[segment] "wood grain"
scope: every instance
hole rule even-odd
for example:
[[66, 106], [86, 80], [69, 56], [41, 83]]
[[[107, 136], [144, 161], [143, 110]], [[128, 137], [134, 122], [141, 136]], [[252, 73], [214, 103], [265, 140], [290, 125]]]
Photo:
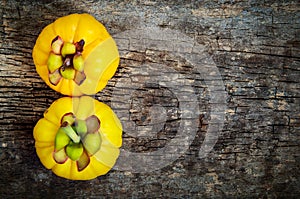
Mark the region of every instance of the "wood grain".
[[[248, 1], [244, 0], [230, 1], [123, 1], [119, 0], [111, 1], [28, 1], [0, 0], [0, 7], [0, 131], [0, 198], [56, 198], [77, 197], [81, 198], [106, 197], [132, 197], [136, 198], [163, 197], [197, 198], [201, 197], [218, 198], [228, 197], [255, 198], [299, 197], [300, 175], [300, 136], [300, 26], [299, 13], [300, 7], [298, 1]], [[199, 89], [199, 104], [203, 105], [197, 135], [186, 154], [165, 168], [149, 173], [135, 173], [113, 170], [108, 174], [91, 181], [81, 182], [66, 180], [58, 177], [43, 167], [35, 153], [32, 131], [35, 124], [54, 100], [63, 97], [46, 86], [36, 72], [31, 55], [36, 38], [42, 29], [57, 18], [72, 13], [84, 13], [90, 13], [103, 23], [112, 35], [141, 26], [150, 25], [179, 31], [193, 38], [200, 44], [205, 46], [208, 54], [211, 55], [221, 74], [228, 97], [225, 124], [214, 150], [204, 159], [199, 159], [197, 155], [205, 136], [209, 118], [208, 96], [205, 92], [205, 82], [200, 79], [194, 81], [193, 88]], [[147, 125], [149, 120], [149, 106], [157, 103], [169, 107], [169, 116], [176, 120], [168, 120], [164, 130], [157, 136], [149, 140], [142, 140], [131, 137], [124, 133], [124, 149], [140, 152], [151, 151], [161, 147], [175, 136], [178, 128], [176, 98], [169, 92], [154, 85], [147, 85], [139, 92], [135, 92], [132, 98], [133, 107], [132, 112], [134, 120], [138, 125]], [[117, 81], [141, 64], [155, 61], [162, 62], [193, 79], [185, 61], [161, 52], [146, 53], [125, 49], [118, 71], [105, 89], [96, 95], [98, 99], [110, 105], [114, 87]], [[129, 90], [131, 85], [125, 85]]]

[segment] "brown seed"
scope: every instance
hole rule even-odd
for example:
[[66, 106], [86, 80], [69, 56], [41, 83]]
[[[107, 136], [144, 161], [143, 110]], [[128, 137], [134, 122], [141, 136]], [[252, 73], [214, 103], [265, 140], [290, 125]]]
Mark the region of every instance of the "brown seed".
[[77, 85], [81, 85], [86, 78], [86, 74], [85, 76], [84, 72], [82, 72], [76, 71], [75, 77], [74, 80]]
[[49, 79], [50, 83], [54, 85], [55, 86], [59, 83], [62, 77], [59, 71], [59, 69], [56, 70], [52, 73], [49, 74]]
[[90, 161], [90, 159], [86, 152], [84, 151], [79, 159], [78, 161], [77, 159], [77, 167], [78, 171], [82, 171], [84, 169], [89, 165]]
[[98, 132], [98, 131], [100, 127], [100, 121], [97, 116], [93, 115], [89, 117], [86, 120], [87, 132], [90, 133], [94, 133]]
[[83, 49], [85, 42], [82, 38], [80, 41], [75, 43], [77, 53], [78, 52], [82, 52], [83, 50]]

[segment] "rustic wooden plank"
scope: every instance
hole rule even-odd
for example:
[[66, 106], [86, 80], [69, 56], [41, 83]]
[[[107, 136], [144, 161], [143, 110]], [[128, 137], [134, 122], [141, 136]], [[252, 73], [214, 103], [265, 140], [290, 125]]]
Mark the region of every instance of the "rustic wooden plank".
[[[123, 1], [119, 0], [109, 1], [25, 1], [1, 0], [0, 5], [0, 158], [0, 194], [1, 198], [80, 197], [136, 197], [140, 198], [157, 197], [207, 197], [211, 198], [230, 197], [262, 197], [266, 198], [289, 197], [299, 197], [300, 175], [300, 136], [300, 40], [299, 2], [272, 0], [263, 2], [242, 0], [234, 1]], [[136, 173], [114, 170], [108, 174], [88, 182], [78, 182], [66, 180], [56, 176], [42, 166], [35, 153], [32, 131], [35, 124], [52, 102], [62, 96], [46, 86], [36, 73], [31, 54], [36, 38], [42, 29], [57, 18], [75, 12], [80, 13], [87, 12], [93, 15], [104, 24], [112, 35], [116, 36], [125, 31], [145, 26], [152, 26], [171, 29], [185, 34], [206, 47], [206, 51], [213, 59], [222, 77], [226, 92], [228, 93], [226, 115], [223, 129], [213, 150], [205, 158], [199, 159], [198, 153], [205, 138], [210, 121], [210, 112], [214, 106], [208, 103], [210, 98], [204, 79], [198, 76], [187, 61], [155, 48], [142, 52], [133, 41], [117, 40], [119, 45], [123, 46], [120, 66], [116, 74], [104, 90], [96, 95], [97, 99], [111, 105], [116, 83], [143, 64], [160, 63], [174, 69], [187, 77], [185, 84], [191, 84], [198, 97], [199, 108], [201, 112], [197, 134], [186, 154], [182, 156], [168, 166], [156, 171], [147, 173]], [[149, 115], [152, 104], [159, 104], [165, 107], [167, 120], [163, 130], [153, 137], [141, 139], [135, 138], [124, 132], [124, 149], [139, 152], [150, 152], [162, 148], [176, 136], [180, 121], [178, 99], [167, 89], [151, 83], [134, 92], [130, 111], [133, 119], [137, 124], [151, 128], [156, 125], [151, 123], [157, 116]], [[132, 85], [124, 85], [124, 92], [132, 89]], [[154, 45], [160, 45], [154, 40], [150, 40]], [[190, 48], [183, 43], [181, 48]]]

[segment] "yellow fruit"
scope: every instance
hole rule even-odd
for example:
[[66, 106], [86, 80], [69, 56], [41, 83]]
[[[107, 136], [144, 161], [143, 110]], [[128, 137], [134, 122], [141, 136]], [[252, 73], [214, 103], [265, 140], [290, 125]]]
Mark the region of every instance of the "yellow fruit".
[[[105, 87], [109, 79], [114, 75], [119, 63], [119, 53], [115, 42], [109, 34], [104, 26], [89, 14], [73, 14], [59, 18], [54, 22], [45, 27], [37, 38], [32, 55], [37, 72], [49, 87], [65, 95], [72, 96], [91, 95], [97, 93]], [[54, 77], [49, 73], [54, 73], [58, 68], [71, 68], [76, 72], [74, 73], [69, 71], [66, 75], [63, 71], [60, 78], [56, 73]], [[62, 57], [63, 64], [59, 66], [61, 62], [53, 61], [52, 54], [54, 54]]]
[[95, 178], [100, 175], [106, 174], [114, 165], [119, 155], [119, 148], [122, 142], [122, 129], [121, 124], [114, 112], [106, 105], [88, 96], [80, 97], [64, 97], [54, 101], [45, 113], [43, 118], [39, 120], [34, 128], [33, 133], [35, 141], [36, 152], [42, 163], [47, 169], [51, 169], [57, 175], [68, 179], [77, 180], [87, 180]]

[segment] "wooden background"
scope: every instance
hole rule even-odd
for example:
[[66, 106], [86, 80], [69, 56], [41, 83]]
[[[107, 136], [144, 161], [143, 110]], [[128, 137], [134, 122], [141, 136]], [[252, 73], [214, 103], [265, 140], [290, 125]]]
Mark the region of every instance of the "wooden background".
[[[261, 198], [300, 197], [300, 76], [300, 7], [298, 1], [269, 0], [263, 1], [256, 0], [182, 1], [125, 1], [121, 0], [109, 1], [47, 1], [25, 0], [21, 1], [1, 0], [0, 5], [0, 130], [0, 198], [64, 198], [69, 197], [90, 198], [103, 196], [144, 198], [155, 197], [173, 197], [184, 198], [197, 197], [222, 198], [227, 197], [250, 198], [257, 197]], [[62, 96], [46, 86], [36, 72], [31, 55], [36, 38], [42, 29], [57, 18], [72, 13], [90, 13], [103, 23], [112, 35], [146, 24], [179, 31], [193, 38], [200, 44], [204, 45], [216, 64], [222, 76], [225, 87], [228, 94], [225, 124], [214, 150], [204, 160], [196, 157], [206, 134], [207, 112], [203, 111], [201, 124], [198, 128], [197, 136], [186, 154], [165, 168], [149, 173], [135, 173], [113, 170], [108, 174], [91, 181], [70, 181], [58, 177], [42, 166], [35, 152], [32, 130], [35, 124], [52, 102]], [[148, 60], [147, 55], [128, 51], [131, 56], [123, 56], [117, 73], [102, 92], [97, 94], [98, 99], [109, 105], [115, 83], [130, 71], [132, 67]], [[149, 99], [149, 93], [159, 93], [159, 88], [148, 86], [131, 97], [134, 102], [139, 102], [134, 106], [140, 111], [134, 115], [135, 122], [140, 125], [149, 117], [147, 113]], [[146, 139], [141, 142], [124, 134], [124, 148], [141, 152], [149, 150]], [[173, 137], [167, 133], [164, 140], [155, 142], [151, 146], [152, 150], [163, 145]], [[166, 103], [165, 97], [175, 98], [171, 94], [165, 93], [156, 99], [156, 103]], [[177, 123], [169, 123], [176, 135]], [[204, 95], [202, 105], [210, 107], [206, 100]], [[201, 88], [205, 89], [205, 84], [198, 79]], [[181, 63], [175, 57], [168, 61]]]

